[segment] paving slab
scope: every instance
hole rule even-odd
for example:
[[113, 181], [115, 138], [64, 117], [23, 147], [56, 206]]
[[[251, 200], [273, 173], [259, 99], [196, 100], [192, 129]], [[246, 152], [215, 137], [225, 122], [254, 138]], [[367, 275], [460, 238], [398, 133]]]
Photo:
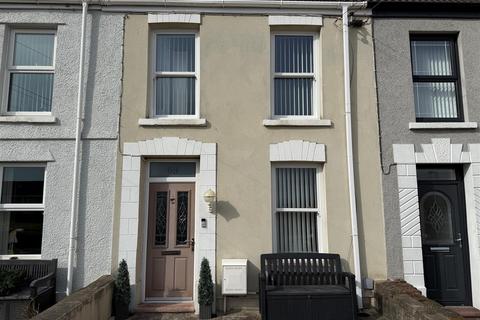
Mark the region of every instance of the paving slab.
[[[127, 320], [193, 320], [199, 319], [197, 315], [190, 313], [140, 313], [132, 316]], [[213, 319], [226, 320], [261, 320], [260, 314], [256, 311], [246, 310], [239, 311], [233, 311], [229, 314], [216, 317]], [[359, 317], [360, 320], [389, 320], [384, 317], [382, 317], [374, 310], [365, 310]]]

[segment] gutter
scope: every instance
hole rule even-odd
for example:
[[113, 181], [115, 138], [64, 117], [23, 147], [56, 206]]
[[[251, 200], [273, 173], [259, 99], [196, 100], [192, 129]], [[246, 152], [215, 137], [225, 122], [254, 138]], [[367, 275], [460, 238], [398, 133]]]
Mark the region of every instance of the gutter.
[[[344, 71], [344, 91], [345, 113], [346, 130], [347, 160], [348, 183], [351, 221], [351, 226], [354, 267], [354, 271], [356, 282], [356, 290], [359, 310], [363, 308], [363, 303], [362, 280], [359, 249], [357, 208], [356, 203], [355, 176], [354, 168], [353, 149], [352, 123], [351, 116], [351, 108], [350, 67], [349, 38], [349, 14], [348, 16], [349, 7], [348, 3], [342, 6], [343, 43]], [[363, 5], [367, 5], [364, 1]]]
[[[310, 9], [340, 9], [345, 6], [347, 6], [352, 9], [361, 9], [366, 8], [366, 2], [348, 1], [350, 2], [336, 1], [303, 1], [281, 0], [155, 0], [118, 0], [100, 1], [99, 0], [89, 2], [93, 5], [100, 5], [105, 7], [114, 6], [150, 6], [173, 7], [193, 7], [226, 8], [261, 8]], [[26, 0], [21, 3], [25, 5], [40, 5], [44, 4], [51, 5], [78, 5], [82, 1], [76, 0]], [[0, 4], [17, 4], [19, 3], [11, 0], [0, 0]]]
[[76, 260], [77, 236], [77, 224], [79, 201], [79, 177], [81, 162], [80, 152], [83, 121], [82, 117], [83, 115], [84, 75], [84, 65], [86, 20], [88, 8], [87, 0], [82, 0], [82, 15], [81, 32], [80, 51], [79, 68], [78, 87], [77, 106], [76, 129], [75, 143], [74, 164], [73, 181], [71, 203], [71, 210], [70, 233], [68, 255], [67, 278], [67, 287], [66, 294], [69, 295], [72, 293], [73, 281], [73, 268], [74, 260]]

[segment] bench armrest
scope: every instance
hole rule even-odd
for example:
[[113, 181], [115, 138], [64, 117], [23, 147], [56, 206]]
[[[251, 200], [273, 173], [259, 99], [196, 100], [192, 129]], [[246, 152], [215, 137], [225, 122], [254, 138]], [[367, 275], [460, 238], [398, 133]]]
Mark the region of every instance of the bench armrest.
[[355, 275], [349, 272], [340, 272], [338, 273], [334, 273], [335, 280], [338, 281], [339, 284], [342, 284], [348, 286], [351, 290], [355, 291]]
[[43, 287], [52, 287], [55, 280], [55, 273], [52, 272], [45, 276], [34, 280], [30, 283], [30, 289], [32, 298], [36, 297], [38, 292], [38, 288]]

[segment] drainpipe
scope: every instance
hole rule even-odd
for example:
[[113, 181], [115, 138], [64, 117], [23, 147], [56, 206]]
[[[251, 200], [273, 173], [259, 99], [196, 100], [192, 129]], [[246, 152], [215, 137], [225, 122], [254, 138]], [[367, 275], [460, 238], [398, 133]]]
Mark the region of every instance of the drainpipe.
[[66, 294], [69, 295], [72, 293], [73, 279], [73, 266], [75, 258], [77, 243], [77, 229], [76, 227], [78, 214], [79, 200], [79, 174], [81, 162], [80, 153], [82, 129], [83, 101], [84, 87], [83, 83], [84, 77], [84, 63], [85, 41], [86, 17], [87, 17], [88, 5], [86, 0], [82, 0], [82, 14], [81, 33], [80, 50], [79, 69], [78, 86], [77, 107], [76, 128], [75, 145], [74, 162], [73, 181], [71, 201], [71, 209], [70, 232], [68, 257], [67, 278], [67, 287]]
[[349, 20], [348, 13], [349, 5], [342, 5], [343, 37], [344, 76], [344, 89], [345, 111], [346, 133], [347, 156], [348, 183], [351, 220], [352, 240], [354, 264], [354, 272], [356, 280], [356, 289], [359, 310], [363, 308], [362, 296], [363, 296], [359, 248], [357, 215], [355, 181], [355, 176], [353, 158], [353, 145], [351, 111], [350, 73], [349, 37]]

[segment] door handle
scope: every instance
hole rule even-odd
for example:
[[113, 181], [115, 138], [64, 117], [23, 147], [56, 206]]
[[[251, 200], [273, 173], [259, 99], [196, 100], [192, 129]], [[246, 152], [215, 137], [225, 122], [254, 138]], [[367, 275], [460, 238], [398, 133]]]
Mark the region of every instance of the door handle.
[[453, 240], [458, 243], [459, 243], [459, 247], [462, 248], [463, 246], [462, 237], [461, 233], [457, 233], [457, 238]]
[[192, 251], [194, 251], [195, 242], [193, 237], [191, 240], [186, 240], [182, 243], [186, 245], [190, 244], [191, 246]]

